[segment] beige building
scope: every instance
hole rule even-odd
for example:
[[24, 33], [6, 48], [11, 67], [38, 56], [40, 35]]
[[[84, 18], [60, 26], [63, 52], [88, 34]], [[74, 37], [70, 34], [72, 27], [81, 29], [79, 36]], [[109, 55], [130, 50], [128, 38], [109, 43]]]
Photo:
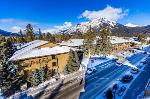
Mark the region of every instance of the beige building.
[[66, 46], [58, 46], [58, 44], [53, 44], [46, 41], [39, 40], [35, 40], [35, 41], [30, 42], [22, 46], [21, 45], [20, 51], [19, 49], [16, 53], [15, 51], [14, 55], [8, 60], [14, 62], [15, 64], [19, 64], [19, 69], [22, 70], [28, 71], [38, 69], [41, 67], [43, 67], [47, 66], [48, 70], [52, 72], [52, 71], [56, 73], [62, 73], [64, 70], [66, 63], [67, 65], [69, 55], [68, 51], [69, 52], [71, 48]]
[[[112, 47], [112, 51], [121, 50], [128, 49], [126, 48], [138, 47], [139, 43], [139, 42], [132, 40], [128, 38], [119, 37], [113, 36], [110, 37], [110, 42], [111, 42], [113, 49]], [[84, 40], [85, 39], [71, 39], [67, 41], [63, 41], [63, 42], [59, 44], [62, 46], [67, 46], [75, 48], [82, 49], [83, 47], [84, 42], [83, 44]], [[97, 44], [96, 43], [96, 39], [94, 42], [93, 40], [93, 45]]]

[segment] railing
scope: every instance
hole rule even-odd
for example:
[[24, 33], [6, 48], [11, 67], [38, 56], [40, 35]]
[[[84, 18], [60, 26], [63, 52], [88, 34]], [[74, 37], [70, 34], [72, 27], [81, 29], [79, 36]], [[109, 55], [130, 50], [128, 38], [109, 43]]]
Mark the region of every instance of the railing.
[[[41, 84], [38, 86], [33, 88], [29, 88], [29, 89], [19, 93], [17, 93], [10, 97], [9, 99], [13, 99], [11, 98], [15, 97], [15, 99], [19, 99], [21, 93], [24, 94], [30, 95], [34, 97], [35, 96], [39, 93], [43, 91], [44, 91], [45, 95], [47, 92], [52, 93], [52, 91], [54, 91], [59, 85], [63, 83], [65, 86], [63, 86], [60, 90], [66, 89], [67, 87], [71, 86], [72, 82], [74, 83], [77, 82], [77, 83], [81, 81], [83, 79], [84, 79], [85, 70], [84, 69], [79, 71], [78, 71], [71, 74], [66, 75], [62, 80], [60, 77], [60, 79], [54, 82], [50, 82], [45, 84]], [[70, 83], [67, 83], [68, 82]]]

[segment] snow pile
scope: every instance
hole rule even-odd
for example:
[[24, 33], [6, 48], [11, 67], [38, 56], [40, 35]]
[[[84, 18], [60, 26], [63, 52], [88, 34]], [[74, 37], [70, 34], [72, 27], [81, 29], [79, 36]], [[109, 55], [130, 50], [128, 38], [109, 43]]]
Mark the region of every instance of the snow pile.
[[49, 55], [54, 55], [62, 53], [66, 53], [70, 51], [71, 48], [66, 46], [61, 46], [63, 47], [57, 46], [51, 48], [47, 47], [48, 48], [33, 49], [28, 52], [24, 54], [19, 56], [19, 54], [17, 57], [13, 56], [9, 59], [12, 60], [14, 60], [12, 61], [23, 59], [35, 57], [37, 57]]
[[84, 58], [81, 63], [83, 65], [87, 67], [89, 62], [89, 58]]
[[94, 56], [89, 57], [91, 58], [84, 58], [82, 62], [80, 63], [85, 66], [87, 67], [85, 68], [94, 68], [94, 67], [99, 65], [103, 63], [111, 60], [112, 58], [113, 60], [113, 57], [109, 58], [111, 57], [103, 57], [96, 55]]
[[110, 59], [117, 59], [117, 57], [113, 55], [108, 55], [107, 57]]
[[1, 88], [0, 90], [0, 99], [4, 99], [3, 95], [2, 97]]

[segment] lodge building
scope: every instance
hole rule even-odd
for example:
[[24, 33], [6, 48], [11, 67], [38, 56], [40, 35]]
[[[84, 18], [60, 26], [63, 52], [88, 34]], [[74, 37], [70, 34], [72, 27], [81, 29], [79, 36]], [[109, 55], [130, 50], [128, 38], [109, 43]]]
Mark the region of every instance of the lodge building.
[[[54, 74], [60, 73], [63, 73], [64, 71], [65, 66], [67, 63], [69, 59], [69, 53], [70, 49], [76, 50], [75, 52], [79, 53], [78, 54], [79, 60], [81, 60], [83, 55], [83, 45], [84, 39], [71, 39], [67, 41], [63, 41], [62, 43], [56, 44], [51, 43], [47, 41], [39, 40], [35, 40], [31, 42], [25, 44], [19, 47], [18, 51], [15, 52], [13, 56], [8, 60], [11, 61], [14, 63], [19, 65], [19, 69], [22, 70], [27, 71], [31, 71], [36, 69], [40, 69], [42, 67], [47, 67], [49, 70], [54, 72]], [[112, 36], [110, 41], [111, 41], [113, 48], [112, 50], [115, 51], [126, 49], [131, 47], [132, 43], [136, 43], [131, 41], [131, 40], [124, 39], [120, 37], [118, 37]], [[53, 74], [51, 75], [52, 77], [53, 75]], [[135, 47], [134, 45], [133, 47]]]
[[47, 42], [49, 41], [36, 40], [31, 42], [30, 42], [20, 47], [20, 49], [14, 53], [14, 55], [8, 60], [11, 61], [14, 63], [19, 65], [19, 69], [22, 70], [27, 71], [31, 71], [37, 69], [41, 69], [39, 68], [44, 67], [46, 66], [49, 70], [55, 72], [50, 76], [52, 76], [57, 73], [63, 73], [64, 71], [65, 65], [67, 64], [69, 56], [69, 52], [71, 48], [66, 46], [58, 46], [58, 44], [54, 44]]

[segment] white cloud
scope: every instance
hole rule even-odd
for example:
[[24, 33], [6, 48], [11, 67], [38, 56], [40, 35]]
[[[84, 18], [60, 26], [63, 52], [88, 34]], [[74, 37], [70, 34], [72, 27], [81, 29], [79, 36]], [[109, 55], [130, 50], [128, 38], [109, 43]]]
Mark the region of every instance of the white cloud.
[[22, 31], [22, 28], [18, 26], [14, 26], [9, 29], [9, 30], [14, 33], [18, 33], [20, 30], [21, 29]]
[[57, 25], [52, 28], [49, 28], [42, 31], [45, 33], [49, 32], [54, 34], [55, 33], [59, 32], [59, 31], [67, 29], [71, 27], [72, 25], [72, 23], [70, 22], [63, 22], [65, 23], [61, 25]]
[[0, 19], [0, 29], [6, 30], [7, 31], [14, 32], [14, 33], [18, 32], [18, 30], [25, 28], [27, 24], [30, 24], [28, 23], [32, 24], [33, 27], [36, 27], [40, 24], [38, 23], [24, 20], [13, 19], [9, 18], [11, 19]]
[[124, 26], [131, 27], [135, 27], [140, 26], [135, 24], [129, 23], [128, 23]]
[[116, 8], [109, 6], [107, 6], [107, 7], [101, 10], [96, 11], [92, 11], [86, 10], [78, 17], [81, 18], [86, 18], [90, 20], [96, 19], [99, 18], [105, 18], [111, 21], [116, 21], [122, 18], [126, 15], [127, 15], [128, 10], [124, 10], [121, 8]]

